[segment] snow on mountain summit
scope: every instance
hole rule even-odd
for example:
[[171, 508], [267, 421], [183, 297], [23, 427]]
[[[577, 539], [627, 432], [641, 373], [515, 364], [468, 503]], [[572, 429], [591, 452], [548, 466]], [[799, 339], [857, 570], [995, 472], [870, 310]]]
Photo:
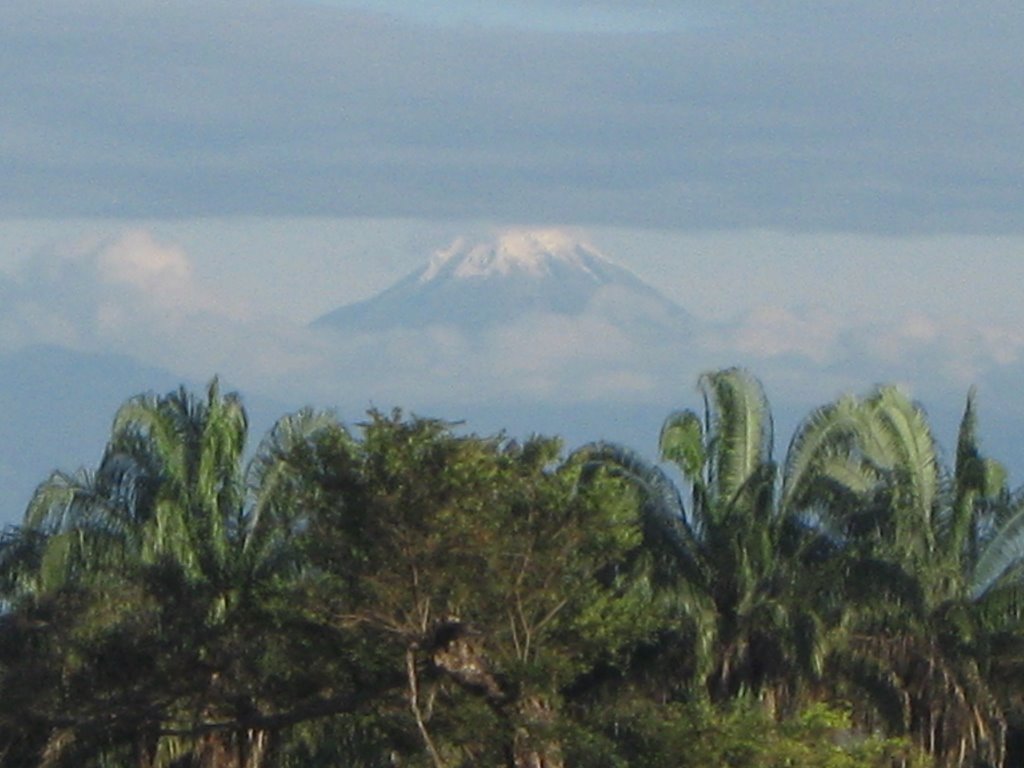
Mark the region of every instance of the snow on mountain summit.
[[437, 251], [419, 278], [420, 282], [427, 282], [441, 277], [468, 278], [484, 278], [496, 275], [506, 276], [517, 272], [539, 277], [552, 274], [552, 265], [556, 263], [575, 268], [598, 279], [588, 263], [594, 260], [607, 261], [602, 255], [590, 246], [573, 238], [562, 230], [509, 230], [500, 235], [494, 243], [470, 244], [462, 237], [447, 248]]
[[368, 331], [400, 328], [419, 329], [433, 325], [456, 326], [470, 332], [514, 322], [528, 315], [580, 316], [587, 312], [618, 316], [655, 315], [675, 323], [688, 317], [682, 309], [624, 268], [617, 265], [586, 243], [560, 230], [510, 230], [489, 242], [470, 242], [460, 237], [450, 247], [435, 252], [426, 265], [370, 299], [338, 308], [316, 321], [316, 325], [338, 329]]

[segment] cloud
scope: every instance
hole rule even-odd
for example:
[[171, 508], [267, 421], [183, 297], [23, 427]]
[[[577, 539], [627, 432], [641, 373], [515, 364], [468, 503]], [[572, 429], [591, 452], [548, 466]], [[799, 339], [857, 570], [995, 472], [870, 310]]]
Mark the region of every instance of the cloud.
[[273, 316], [233, 292], [230, 280], [216, 285], [198, 278], [192, 256], [181, 246], [136, 227], [109, 237], [72, 240], [53, 246], [16, 265], [10, 278], [0, 277], [0, 349], [45, 342], [85, 351], [118, 352], [199, 382], [217, 373], [251, 391], [287, 402], [335, 403], [359, 410], [372, 403], [433, 409], [441, 404], [450, 410], [509, 401], [554, 404], [611, 403], [676, 405], [702, 371], [729, 365], [746, 365], [780, 392], [780, 402], [814, 403], [882, 381], [907, 382], [917, 392], [959, 397], [970, 383], [1004, 382], [1024, 364], [1024, 334], [1015, 323], [916, 309], [889, 319], [828, 306], [761, 305], [732, 320], [711, 322], [660, 317], [657, 305], [612, 291], [600, 292], [586, 313], [574, 317], [533, 313], [500, 326], [474, 331], [436, 325], [371, 333], [338, 333]]
[[[274, 0], [239, 6], [224, 0], [202, 3], [55, 2], [41, 13], [36, 3], [14, 0], [0, 8], [0, 68], [19, 75], [0, 82], [0, 168], [0, 215], [85, 215], [140, 216], [310, 214], [462, 218], [695, 228], [773, 227], [809, 231], [1023, 231], [1020, 146], [1024, 112], [1015, 75], [1024, 28], [1024, 6], [1001, 0], [978, 10], [949, 2], [922, 7], [883, 3], [684, 4], [701, 23], [669, 26], [665, 32], [604, 32], [454, 25], [439, 28], [364, 11]], [[624, 3], [597, 3], [617, 13]], [[667, 4], [649, 3], [651, 15]]]
[[869, 316], [853, 316], [818, 306], [798, 308], [767, 305], [755, 309], [732, 321], [704, 324], [701, 345], [706, 350], [714, 350], [721, 360], [745, 365], [777, 385], [785, 399], [806, 403], [824, 401], [842, 392], [856, 392], [876, 383], [900, 383], [920, 396], [957, 402], [971, 385], [995, 385], [1000, 397], [1015, 398], [1015, 392], [1004, 385], [1010, 372], [1024, 365], [1024, 334], [1016, 324], [912, 310], [885, 321]]
[[152, 297], [156, 298], [169, 289], [175, 299], [188, 298], [186, 293], [183, 297], [181, 289], [190, 287], [191, 277], [191, 267], [182, 249], [157, 244], [150, 234], [137, 229], [126, 233], [100, 250], [96, 255], [96, 263], [101, 281], [109, 283], [124, 283]]
[[910, 369], [929, 370], [944, 377], [958, 387], [964, 388], [982, 380], [995, 371], [1016, 364], [1024, 354], [1024, 334], [1019, 327], [993, 323], [972, 323], [960, 318], [944, 318], [916, 313], [906, 316], [899, 325], [877, 331], [862, 340], [864, 348], [886, 363]]
[[675, 387], [678, 377], [669, 373], [678, 367], [670, 361], [693, 363], [685, 356], [651, 367], [649, 358], [665, 348], [663, 342], [653, 346], [650, 339], [639, 339], [595, 313], [585, 313], [577, 317], [535, 313], [508, 324], [476, 332], [443, 326], [361, 333], [338, 332], [333, 329], [315, 329], [322, 353], [322, 367], [302, 381], [318, 398], [365, 405], [371, 401], [383, 406], [398, 404], [413, 407], [476, 407], [509, 401], [543, 403], [637, 402]]
[[[745, 357], [760, 359], [782, 356], [798, 356], [818, 365], [828, 362], [839, 350], [841, 341], [842, 321], [821, 307], [802, 311], [776, 306], [761, 306], [747, 314], [736, 327], [731, 329], [730, 346]], [[721, 340], [715, 333], [706, 343], [717, 343]]]
[[242, 297], [231, 294], [229, 286], [218, 290], [196, 280], [188, 255], [180, 247], [156, 240], [147, 230], [133, 229], [108, 238], [74, 240], [49, 247], [16, 267], [10, 278], [0, 278], [0, 348], [12, 349], [34, 344], [50, 344], [85, 351], [120, 352], [201, 380], [217, 372], [244, 372], [251, 378], [265, 366], [282, 374], [308, 363], [303, 345], [295, 341], [302, 331], [274, 318], [259, 317]]
[[1013, 324], [911, 312], [891, 322], [840, 313], [818, 306], [799, 308], [765, 305], [729, 322], [693, 322], [688, 338], [646, 335], [641, 331], [625, 332], [598, 307], [579, 317], [530, 316], [479, 335], [439, 329], [406, 330], [324, 342], [336, 361], [332, 374], [321, 379], [349, 392], [365, 392], [379, 404], [413, 404], [429, 410], [441, 405], [453, 410], [511, 401], [579, 408], [582, 404], [661, 405], [665, 412], [693, 401], [693, 387], [700, 372], [738, 364], [752, 370], [765, 384], [787, 430], [812, 407], [846, 392], [862, 393], [879, 383], [898, 383], [945, 416], [959, 413], [967, 388], [979, 384], [992, 400], [1013, 399], [1016, 389], [1006, 384], [1024, 365], [1024, 334]]
[[583, 32], [664, 31], [668, 28], [693, 26], [709, 14], [686, 3], [668, 3], [658, 0], [626, 3], [615, 0], [505, 0], [499, 3], [476, 0], [448, 0], [443, 7], [434, 2], [419, 2], [415, 0], [370, 0], [367, 6], [392, 15], [434, 27], [480, 27]]

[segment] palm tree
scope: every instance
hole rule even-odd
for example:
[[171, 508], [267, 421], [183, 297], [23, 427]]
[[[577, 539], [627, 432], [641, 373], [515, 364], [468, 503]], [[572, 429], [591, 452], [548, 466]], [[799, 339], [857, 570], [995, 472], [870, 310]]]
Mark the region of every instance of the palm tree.
[[582, 449], [593, 461], [627, 477], [641, 489], [649, 541], [662, 555], [660, 562], [679, 603], [680, 614], [694, 643], [696, 673], [714, 699], [722, 699], [744, 692], [754, 693], [773, 707], [793, 703], [802, 686], [821, 676], [829, 620], [809, 577], [823, 557], [825, 540], [813, 531], [817, 505], [839, 500], [847, 490], [840, 458], [856, 427], [855, 411], [847, 399], [815, 411], [794, 435], [781, 470], [772, 458], [774, 437], [770, 408], [760, 382], [745, 370], [733, 368], [704, 374], [698, 381], [705, 404], [703, 415], [691, 410], [676, 411], [664, 422], [659, 441], [662, 459], [675, 464], [687, 489], [688, 503], [666, 472], [618, 445], [594, 444]]
[[1024, 604], [1021, 574], [1024, 563], [1024, 505], [1007, 492], [1003, 467], [980, 454], [974, 391], [970, 391], [960, 426], [953, 472], [942, 468], [936, 442], [923, 409], [894, 387], [882, 387], [857, 404], [864, 428], [846, 456], [849, 469], [874, 480], [873, 491], [859, 507], [829, 520], [846, 539], [849, 562], [859, 578], [875, 587], [851, 611], [852, 630], [842, 663], [852, 680], [858, 679], [876, 694], [876, 701], [888, 701], [889, 718], [900, 729], [911, 733], [944, 765], [1003, 764], [1006, 716], [993, 690], [991, 670], [1000, 669], [1002, 675], [1021, 674], [1004, 651], [1010, 646], [1020, 658], [1021, 610]]
[[20, 594], [36, 599], [67, 589], [88, 590], [102, 598], [119, 584], [136, 584], [157, 603], [156, 614], [177, 659], [192, 658], [191, 669], [178, 669], [175, 686], [182, 690], [182, 678], [191, 679], [192, 691], [177, 705], [159, 706], [157, 716], [165, 722], [146, 725], [151, 731], [169, 730], [185, 734], [197, 728], [205, 734], [195, 746], [210, 764], [258, 765], [266, 745], [266, 733], [239, 726], [226, 742], [207, 722], [240, 723], [258, 713], [260, 706], [238, 675], [237, 642], [228, 641], [258, 617], [265, 591], [278, 585], [299, 566], [292, 542], [305, 526], [291, 492], [300, 480], [301, 453], [319, 429], [339, 427], [331, 415], [305, 410], [279, 421], [247, 464], [243, 463], [248, 424], [245, 411], [237, 394], [222, 395], [215, 378], [201, 400], [182, 388], [165, 396], [141, 395], [126, 402], [117, 413], [103, 458], [96, 472], [54, 473], [37, 491], [29, 505], [23, 527], [8, 537], [0, 552], [9, 599], [16, 602]]
[[894, 387], [881, 387], [864, 399], [845, 396], [814, 411], [796, 430], [780, 470], [773, 461], [770, 411], [760, 383], [746, 371], [729, 369], [702, 375], [699, 384], [706, 405], [703, 415], [689, 409], [669, 415], [659, 438], [661, 456], [680, 470], [688, 500], [665, 471], [620, 446], [597, 444], [581, 448], [597, 463], [631, 479], [641, 491], [649, 540], [676, 595], [681, 621], [693, 643], [696, 672], [714, 698], [749, 691], [775, 702], [787, 700], [830, 665], [834, 694], [868, 693], [874, 714], [896, 732], [910, 733], [944, 765], [1002, 764], [1005, 720], [991, 683], [993, 671], [1018, 679], [1024, 599], [1024, 495], [1010, 496], [1001, 465], [982, 456], [977, 445], [975, 395], [970, 393], [960, 429], [955, 468], [945, 472], [924, 410]]

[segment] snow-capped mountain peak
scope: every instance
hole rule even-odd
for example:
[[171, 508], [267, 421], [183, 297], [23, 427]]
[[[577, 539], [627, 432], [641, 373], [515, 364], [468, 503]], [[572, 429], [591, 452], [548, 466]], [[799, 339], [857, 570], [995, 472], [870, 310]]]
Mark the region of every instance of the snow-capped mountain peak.
[[551, 275], [554, 263], [572, 267], [599, 279], [589, 265], [592, 260], [607, 261], [598, 251], [561, 230], [509, 230], [501, 234], [494, 242], [471, 244], [462, 237], [447, 248], [437, 251], [419, 277], [419, 282], [424, 283], [443, 277], [468, 279], [519, 274], [541, 277]]
[[339, 308], [315, 321], [318, 326], [352, 330], [420, 329], [434, 325], [455, 326], [471, 333], [520, 321], [527, 316], [580, 317], [586, 313], [603, 316], [610, 322], [619, 322], [616, 318], [645, 316], [653, 323], [667, 322], [674, 327], [689, 322], [685, 311], [583, 241], [561, 230], [510, 230], [489, 242], [471, 242], [461, 238], [449, 247], [435, 252], [426, 265], [372, 298]]

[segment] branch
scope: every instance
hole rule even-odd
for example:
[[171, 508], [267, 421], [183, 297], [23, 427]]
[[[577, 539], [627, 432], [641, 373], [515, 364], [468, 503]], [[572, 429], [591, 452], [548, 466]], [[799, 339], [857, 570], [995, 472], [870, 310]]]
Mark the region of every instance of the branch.
[[409, 702], [419, 731], [422, 737], [427, 750], [431, 757], [436, 768], [447, 768], [435, 746], [427, 730], [419, 705], [418, 684], [415, 667], [414, 648], [410, 646], [406, 652], [406, 664], [409, 687]]
[[538, 633], [540, 631], [558, 615], [569, 602], [569, 598], [567, 597], [560, 601], [536, 624], [535, 629]]
[[[241, 717], [202, 721], [178, 725], [170, 724], [157, 726], [153, 733], [160, 737], [194, 737], [218, 731], [258, 730], [273, 731], [313, 719], [357, 711], [361, 706], [378, 701], [387, 691], [365, 689], [355, 693], [326, 698], [320, 698], [297, 706], [287, 711], [266, 714], [250, 713]], [[166, 716], [161, 708], [149, 707], [142, 709], [136, 704], [127, 703], [101, 715], [80, 717], [49, 717], [39, 713], [26, 713], [28, 721], [37, 722], [50, 728], [71, 728], [76, 730], [99, 731], [128, 723], [144, 726], [166, 722]]]

